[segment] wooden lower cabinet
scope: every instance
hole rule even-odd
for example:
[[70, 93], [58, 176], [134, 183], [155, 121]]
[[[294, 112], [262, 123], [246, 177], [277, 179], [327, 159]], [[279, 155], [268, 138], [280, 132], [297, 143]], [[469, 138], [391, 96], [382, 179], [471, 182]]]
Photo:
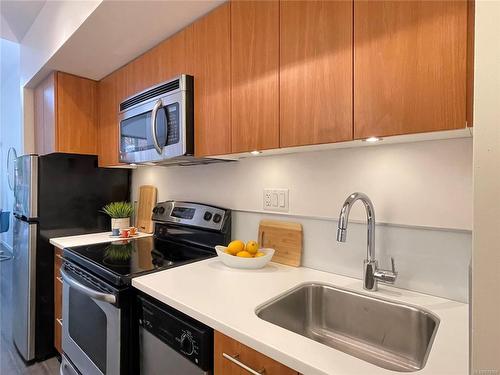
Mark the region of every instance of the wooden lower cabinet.
[[62, 249], [55, 247], [54, 250], [54, 320], [54, 346], [58, 352], [62, 354], [62, 292], [63, 284], [62, 279], [60, 273], [60, 269], [62, 265], [63, 260], [62, 255]]
[[[249, 371], [245, 369], [245, 366], [253, 370], [258, 373], [269, 375], [300, 375], [297, 371], [293, 370], [278, 362], [262, 354], [219, 332], [215, 331], [214, 334], [214, 375], [248, 375]], [[234, 361], [229, 360], [226, 356], [232, 357]]]

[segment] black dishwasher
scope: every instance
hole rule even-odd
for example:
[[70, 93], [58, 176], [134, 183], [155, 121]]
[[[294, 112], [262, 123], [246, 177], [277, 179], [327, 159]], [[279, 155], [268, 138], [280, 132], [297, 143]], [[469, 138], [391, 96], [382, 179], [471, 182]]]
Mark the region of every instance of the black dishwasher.
[[140, 375], [163, 375], [167, 374], [188, 375], [213, 374], [213, 330], [209, 327], [182, 313], [152, 298], [139, 295], [137, 299], [139, 332], [139, 347]]

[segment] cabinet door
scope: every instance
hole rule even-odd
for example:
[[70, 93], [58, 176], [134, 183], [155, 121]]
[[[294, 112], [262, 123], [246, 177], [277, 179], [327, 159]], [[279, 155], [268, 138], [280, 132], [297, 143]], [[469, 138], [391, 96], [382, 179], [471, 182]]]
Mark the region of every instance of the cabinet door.
[[34, 127], [35, 149], [35, 153], [42, 155], [54, 152], [56, 151], [55, 135], [56, 123], [55, 125], [56, 93], [56, 73], [50, 73], [34, 90]]
[[[299, 375], [296, 371], [246, 346], [231, 338], [224, 335], [216, 331], [214, 333], [214, 374], [221, 375], [245, 375], [249, 373], [240, 365], [248, 366], [256, 372], [275, 375]], [[231, 356], [235, 361], [232, 361], [226, 357]]]
[[466, 124], [466, 60], [467, 38], [467, 0], [443, 1], [365, 1], [355, 0], [354, 5], [354, 138], [362, 138], [373, 136], [383, 136], [464, 128]]
[[231, 111], [232, 127], [232, 152], [240, 152], [275, 148], [279, 148], [279, 1], [231, 1], [231, 73], [232, 95]]
[[159, 51], [157, 48], [153, 48], [129, 63], [123, 68], [127, 75], [127, 90], [123, 99], [142, 91], [158, 83], [159, 83], [159, 68], [160, 70]]
[[211, 156], [231, 153], [231, 137], [230, 108], [231, 104], [230, 69], [230, 3], [225, 3], [204, 17], [194, 22], [187, 30], [187, 50], [186, 54], [187, 72], [194, 76], [194, 96], [195, 156]]
[[56, 131], [56, 151], [61, 152], [97, 155], [97, 150], [98, 109], [97, 106], [97, 82], [92, 80], [60, 72], [57, 72]]
[[158, 46], [154, 48], [158, 50], [159, 62], [159, 70], [158, 83], [163, 82], [186, 72], [187, 59], [186, 54], [186, 36], [187, 30], [183, 29], [158, 45]]
[[126, 91], [122, 100], [137, 93], [157, 84], [184, 73], [186, 64], [185, 53], [186, 44], [185, 37], [186, 32], [183, 30], [178, 33], [163, 41], [122, 68], [126, 76]]
[[100, 81], [98, 85], [99, 111], [98, 136], [99, 140], [98, 145], [98, 154], [99, 166], [103, 167], [107, 167], [119, 165], [119, 130], [118, 119], [119, 105], [118, 90], [120, 87], [119, 79], [124, 75], [120, 72], [115, 72]]
[[352, 111], [352, 42], [353, 6], [352, 1], [282, 1], [280, 7], [280, 147], [327, 143], [351, 140], [353, 136]]

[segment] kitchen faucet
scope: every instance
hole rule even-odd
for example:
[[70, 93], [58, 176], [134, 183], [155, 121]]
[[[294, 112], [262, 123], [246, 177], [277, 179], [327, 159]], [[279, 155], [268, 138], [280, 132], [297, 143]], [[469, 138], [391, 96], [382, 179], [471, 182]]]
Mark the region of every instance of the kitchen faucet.
[[363, 263], [363, 287], [365, 290], [376, 291], [378, 288], [378, 281], [392, 285], [398, 276], [394, 264], [394, 259], [391, 257], [392, 270], [378, 269], [378, 262], [375, 257], [375, 214], [373, 204], [367, 195], [358, 191], [349, 195], [345, 201], [340, 213], [337, 232], [337, 242], [346, 242], [347, 234], [347, 228], [350, 210], [355, 202], [359, 200], [364, 204], [367, 216], [367, 256]]

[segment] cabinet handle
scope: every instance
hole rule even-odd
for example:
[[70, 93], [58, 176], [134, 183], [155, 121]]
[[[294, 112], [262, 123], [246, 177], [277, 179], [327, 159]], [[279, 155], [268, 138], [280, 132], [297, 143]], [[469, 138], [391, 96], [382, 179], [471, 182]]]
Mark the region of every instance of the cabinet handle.
[[223, 352], [222, 354], [224, 358], [228, 359], [228, 360], [247, 371], [248, 372], [253, 375], [261, 375], [266, 373], [265, 369], [263, 368], [260, 370], [256, 371], [238, 360], [239, 358], [239, 354], [231, 355], [227, 354]]
[[63, 282], [62, 278], [59, 276], [55, 278], [62, 284]]

